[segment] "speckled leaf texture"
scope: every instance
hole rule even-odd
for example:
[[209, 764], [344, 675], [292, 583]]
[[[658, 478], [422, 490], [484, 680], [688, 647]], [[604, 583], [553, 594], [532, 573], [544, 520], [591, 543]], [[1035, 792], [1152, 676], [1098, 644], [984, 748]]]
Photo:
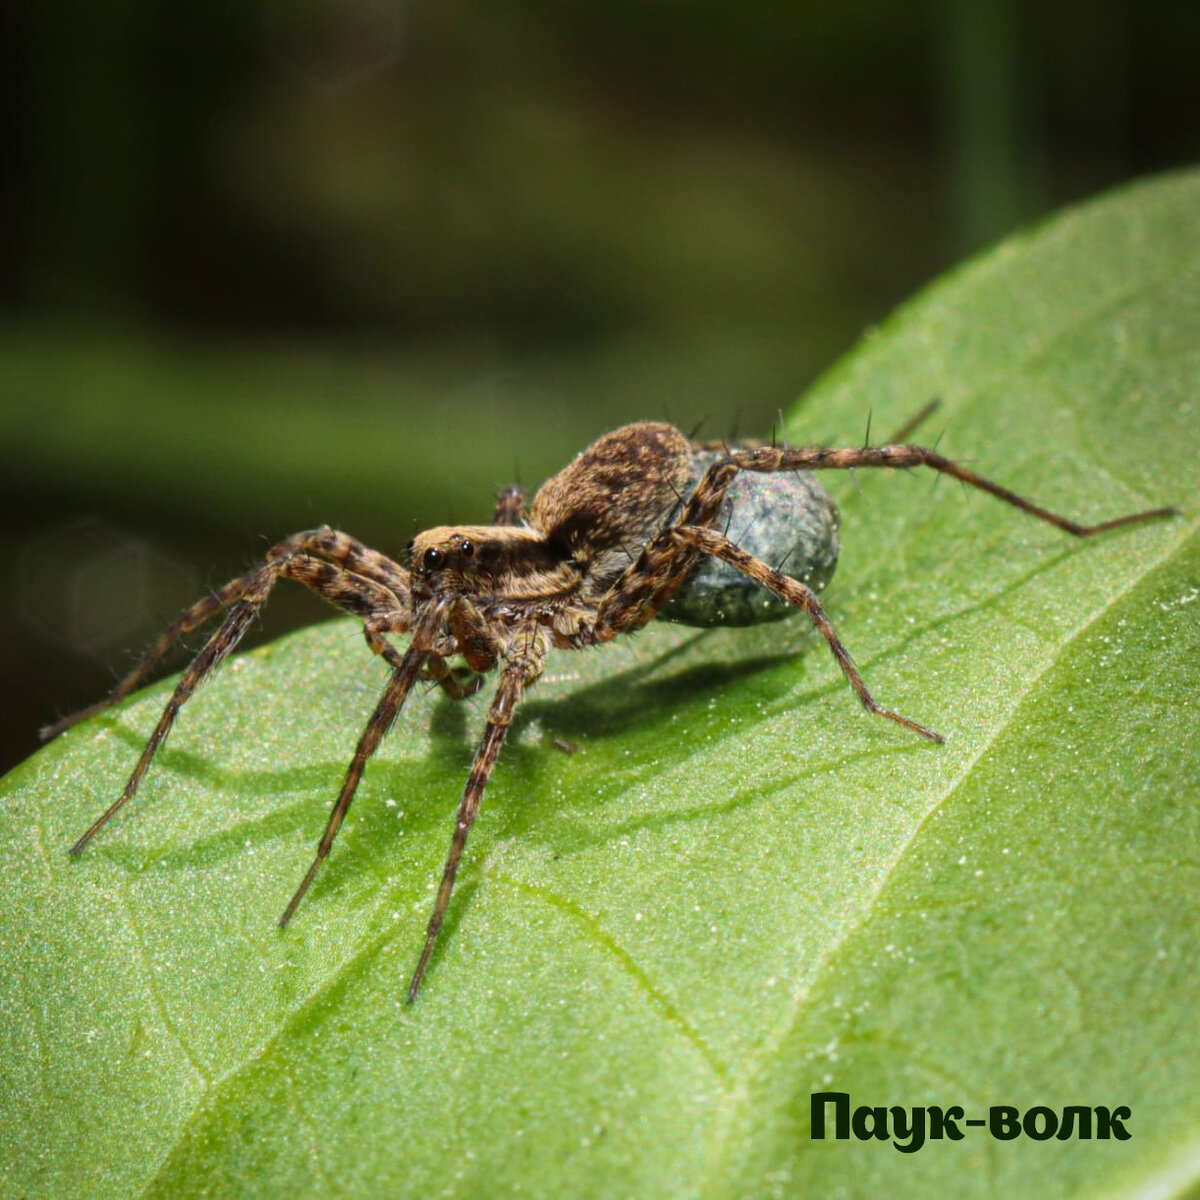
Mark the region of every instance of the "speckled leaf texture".
[[[416, 694], [370, 770], [329, 863], [286, 932], [275, 921], [309, 861], [351, 750], [385, 677], [349, 620], [337, 620], [232, 661], [189, 707], [131, 811], [73, 863], [66, 847], [118, 792], [164, 700], [164, 683], [60, 738], [3, 781], [0, 1014], [0, 1193], [11, 1196], [458, 1196], [1185, 1197], [1200, 1187], [1200, 720], [1200, 508], [1200, 173], [1138, 184], [1052, 219], [936, 283], [872, 335], [794, 408], [790, 439], [857, 444], [870, 411], [875, 431], [892, 429], [933, 396], [944, 404], [921, 435], [1045, 505], [1088, 520], [1173, 502], [1181, 517], [1083, 543], [930, 473], [868, 472], [830, 479], [842, 509], [843, 562], [825, 600], [877, 697], [947, 736], [937, 747], [864, 713], [803, 620], [735, 632], [656, 628], [593, 653], [556, 655], [513, 730], [478, 821], [437, 953], [417, 1005], [403, 1006], [484, 708]], [[812, 1140], [809, 1095], [844, 1090], [855, 1105], [958, 1105], [977, 1119], [992, 1105], [1129, 1105], [1131, 1140], [997, 1141], [979, 1127], [905, 1155], [883, 1140]]]

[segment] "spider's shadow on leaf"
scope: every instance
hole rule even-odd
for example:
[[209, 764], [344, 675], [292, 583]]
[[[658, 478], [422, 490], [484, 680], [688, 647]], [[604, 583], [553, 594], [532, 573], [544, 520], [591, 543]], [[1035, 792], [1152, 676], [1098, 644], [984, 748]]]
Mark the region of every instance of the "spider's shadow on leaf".
[[[502, 812], [494, 835], [500, 838], [519, 837], [535, 831], [561, 812], [561, 801], [541, 794], [546, 775], [574, 776], [573, 788], [583, 789], [582, 803], [589, 811], [603, 805], [614, 789], [624, 789], [640, 778], [656, 775], [688, 759], [694, 752], [694, 740], [673, 730], [669, 738], [661, 733], [682, 714], [706, 713], [714, 700], [718, 706], [730, 686], [756, 678], [759, 700], [768, 702], [754, 709], [757, 720], [768, 720], [775, 710], [775, 702], [795, 692], [798, 676], [780, 666], [795, 668], [800, 654], [793, 650], [737, 656], [734, 644], [722, 663], [703, 660], [702, 635], [593, 683], [574, 684], [568, 694], [528, 699], [518, 711], [496, 775], [502, 789], [526, 791], [522, 804], [495, 805]], [[434, 756], [440, 763], [461, 755], [464, 779], [473, 749], [473, 735], [467, 731], [462, 705], [445, 699], [431, 727]], [[588, 752], [605, 741], [628, 738], [634, 731], [653, 740], [652, 758], [631, 757], [615, 778], [608, 759], [589, 768]], [[580, 743], [580, 753], [568, 756], [552, 744], [553, 738]], [[744, 703], [739, 709], [742, 733], [757, 721], [747, 721]], [[534, 727], [542, 734], [535, 740], [527, 736]]]
[[[497, 779], [510, 797], [523, 793], [522, 802], [489, 804], [490, 839], [537, 838], [561, 812], [560, 802], [546, 794], [544, 779], [570, 760], [551, 744], [554, 737], [583, 742], [585, 746], [643, 731], [655, 738], [651, 761], [632, 760], [615, 781], [606, 769], [587, 770], [574, 793], [588, 811], [605, 802], [612, 790], [685, 761], [694, 750], [688, 737], [663, 738], [660, 730], [680, 713], [704, 710], [736, 683], [757, 678], [766, 720], [776, 701], [796, 690], [798, 662], [813, 644], [811, 638], [760, 630], [703, 631], [593, 682], [568, 683], [566, 694], [531, 696], [517, 712]], [[365, 871], [377, 876], [382, 886], [395, 872], [396, 836], [392, 811], [370, 799], [380, 795], [413, 797], [405, 806], [406, 843], [441, 846], [436, 833], [450, 820], [478, 741], [478, 726], [491, 694], [487, 683], [475, 698], [456, 702], [438, 691], [411, 699], [427, 703], [428, 754], [404, 761], [377, 760], [369, 766], [354, 814], [354, 835], [341, 839], [314, 885], [312, 899], [336, 897]], [[207, 789], [288, 798], [284, 805], [179, 843], [158, 839], [152, 845], [115, 836], [95, 850], [116, 867], [132, 873], [202, 869], [241, 857], [248, 839], [255, 844], [284, 840], [299, 832], [318, 837], [346, 764], [333, 759], [276, 769], [228, 768], [189, 748], [184, 737], [161, 749], [155, 764], [158, 785], [138, 799], [157, 805], [171, 803], [170, 776], [181, 776]], [[98, 719], [134, 757], [143, 749], [145, 735], [107, 714]], [[469, 876], [447, 919], [457, 923], [478, 886], [478, 877]], [[578, 813], [567, 821], [576, 831], [589, 823]], [[386, 846], [388, 870], [381, 869], [375, 858]], [[527, 735], [536, 726], [543, 732], [535, 741]], [[457, 783], [448, 795], [445, 786], [451, 776]]]

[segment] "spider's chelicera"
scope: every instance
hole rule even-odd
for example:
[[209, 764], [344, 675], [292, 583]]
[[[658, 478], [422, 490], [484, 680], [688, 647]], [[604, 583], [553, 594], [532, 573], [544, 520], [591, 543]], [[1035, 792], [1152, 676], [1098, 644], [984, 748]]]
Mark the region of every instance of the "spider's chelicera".
[[[519, 487], [500, 493], [492, 525], [435, 527], [412, 539], [403, 566], [344, 533], [326, 527], [293, 535], [274, 546], [261, 564], [192, 606], [171, 625], [107, 699], [43, 731], [49, 737], [131, 693], [180, 637], [225, 609], [224, 618], [177, 684], [124, 790], [71, 849], [76, 856], [135, 793], [158, 748], [199, 683], [232, 651], [279, 578], [294, 579], [362, 621], [367, 644], [392, 668], [388, 681], [360, 739], [311, 866], [279, 921], [286, 926], [332, 847], [369, 761], [417, 680], [432, 680], [455, 699], [476, 693], [488, 672], [500, 670], [484, 732], [460, 799], [452, 841], [423, 949], [407, 992], [410, 1002], [417, 994], [445, 914], [464, 848], [517, 703], [542, 673], [549, 649], [582, 649], [634, 631], [660, 615], [691, 624], [742, 624], [793, 610], [805, 611], [866, 709], [937, 743], [939, 734], [875, 702], [815, 594], [832, 573], [837, 554], [836, 509], [814, 481], [794, 474], [783, 495], [752, 492], [742, 510], [766, 523], [766, 547], [785, 545], [795, 561], [770, 563], [750, 551], [758, 545], [735, 529], [728, 502], [738, 477], [826, 469], [930, 466], [1079, 537], [1172, 514], [1171, 508], [1141, 512], [1086, 527], [1050, 512], [929, 449], [902, 443], [849, 449], [695, 445], [668, 423], [629, 424], [600, 438], [541, 487], [527, 512]], [[394, 633], [411, 635], [404, 650], [388, 640]], [[728, 586], [743, 578], [754, 583], [754, 590]]]

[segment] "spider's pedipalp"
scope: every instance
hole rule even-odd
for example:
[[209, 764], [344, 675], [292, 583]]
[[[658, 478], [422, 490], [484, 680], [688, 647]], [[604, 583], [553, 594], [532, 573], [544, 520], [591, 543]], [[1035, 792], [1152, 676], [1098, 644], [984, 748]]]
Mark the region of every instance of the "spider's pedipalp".
[[446, 665], [444, 659], [431, 656], [426, 662], [422, 670], [422, 677], [431, 680], [437, 685], [453, 700], [461, 700], [474, 695], [482, 688], [486, 677], [467, 668], [450, 669]]

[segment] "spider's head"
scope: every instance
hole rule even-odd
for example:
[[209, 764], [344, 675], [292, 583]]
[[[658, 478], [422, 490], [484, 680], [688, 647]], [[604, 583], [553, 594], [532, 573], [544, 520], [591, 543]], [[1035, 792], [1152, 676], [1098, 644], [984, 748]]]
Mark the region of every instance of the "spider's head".
[[537, 531], [522, 527], [480, 526], [440, 526], [421, 533], [410, 542], [407, 551], [416, 583], [433, 592], [520, 599], [568, 589], [577, 581], [578, 575], [572, 564], [562, 558]]
[[438, 527], [418, 535], [406, 546], [406, 557], [416, 575], [425, 579], [461, 577], [473, 573], [479, 531], [472, 527]]

